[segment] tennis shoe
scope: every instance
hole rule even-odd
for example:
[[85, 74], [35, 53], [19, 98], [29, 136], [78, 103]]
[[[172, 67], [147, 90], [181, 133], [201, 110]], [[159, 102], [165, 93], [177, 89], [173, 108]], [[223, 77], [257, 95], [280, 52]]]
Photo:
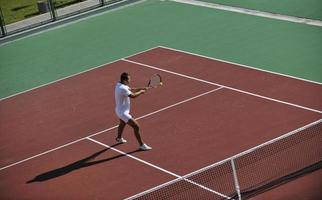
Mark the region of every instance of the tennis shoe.
[[141, 145], [139, 149], [143, 151], [147, 151], [152, 149], [153, 148], [147, 145], [148, 144], [144, 144], [142, 145]]
[[128, 141], [126, 140], [122, 137], [120, 138], [116, 138], [116, 141], [119, 143], [126, 143]]

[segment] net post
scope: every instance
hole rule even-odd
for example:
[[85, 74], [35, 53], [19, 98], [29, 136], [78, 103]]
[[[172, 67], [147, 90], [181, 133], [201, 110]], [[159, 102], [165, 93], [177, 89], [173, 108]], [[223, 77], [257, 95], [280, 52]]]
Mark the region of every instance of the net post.
[[240, 190], [238, 179], [235, 165], [234, 160], [234, 159], [229, 160], [231, 161], [231, 165], [233, 170], [234, 183], [236, 191], [238, 195], [238, 199], [241, 200], [242, 200]]

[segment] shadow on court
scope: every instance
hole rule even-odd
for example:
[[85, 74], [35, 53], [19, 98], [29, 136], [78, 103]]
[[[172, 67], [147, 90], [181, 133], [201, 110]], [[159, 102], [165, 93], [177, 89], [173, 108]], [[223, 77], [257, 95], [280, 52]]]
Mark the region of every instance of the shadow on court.
[[[63, 167], [46, 172], [39, 175], [38, 175], [31, 180], [27, 181], [26, 184], [29, 184], [35, 182], [40, 182], [47, 181], [51, 179], [57, 178], [61, 176], [65, 175], [75, 170], [76, 170], [87, 167], [110, 161], [126, 156], [127, 155], [122, 154], [108, 158], [100, 160], [95, 161], [91, 161], [101, 154], [105, 152], [111, 148], [107, 148], [102, 150], [101, 150], [83, 159], [75, 162]], [[133, 154], [137, 152], [140, 152], [139, 148], [138, 150], [133, 151], [125, 153], [128, 154]], [[115, 147], [119, 145], [121, 144], [115, 144], [110, 147]]]

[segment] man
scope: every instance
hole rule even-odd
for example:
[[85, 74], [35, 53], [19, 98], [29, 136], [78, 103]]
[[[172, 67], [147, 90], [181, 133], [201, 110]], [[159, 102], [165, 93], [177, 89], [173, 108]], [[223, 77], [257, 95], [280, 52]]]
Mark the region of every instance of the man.
[[141, 137], [140, 131], [140, 127], [136, 120], [130, 115], [130, 98], [135, 98], [146, 92], [147, 88], [131, 88], [129, 87], [130, 81], [130, 75], [125, 72], [121, 74], [120, 81], [116, 86], [115, 89], [115, 98], [116, 106], [115, 111], [120, 120], [120, 125], [119, 123], [116, 141], [120, 143], [125, 143], [127, 142], [122, 136], [123, 131], [126, 124], [129, 124], [133, 129], [137, 140], [140, 146], [139, 149], [144, 151], [153, 149], [144, 143]]

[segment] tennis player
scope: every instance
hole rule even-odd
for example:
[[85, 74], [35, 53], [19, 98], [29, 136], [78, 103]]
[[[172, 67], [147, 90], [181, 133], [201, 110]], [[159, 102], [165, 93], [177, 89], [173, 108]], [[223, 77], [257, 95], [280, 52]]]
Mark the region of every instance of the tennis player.
[[126, 124], [130, 125], [133, 129], [137, 140], [140, 146], [139, 149], [144, 151], [151, 150], [152, 148], [143, 142], [140, 132], [140, 127], [138, 123], [130, 114], [130, 98], [135, 98], [145, 93], [147, 89], [148, 88], [130, 88], [129, 86], [131, 79], [130, 80], [130, 75], [128, 73], [124, 72], [125, 73], [122, 73], [120, 78], [120, 82], [117, 83], [115, 89], [115, 98], [116, 106], [115, 110], [116, 114], [120, 120], [120, 125], [119, 123], [116, 141], [120, 143], [125, 143], [127, 142], [122, 136], [123, 131]]

